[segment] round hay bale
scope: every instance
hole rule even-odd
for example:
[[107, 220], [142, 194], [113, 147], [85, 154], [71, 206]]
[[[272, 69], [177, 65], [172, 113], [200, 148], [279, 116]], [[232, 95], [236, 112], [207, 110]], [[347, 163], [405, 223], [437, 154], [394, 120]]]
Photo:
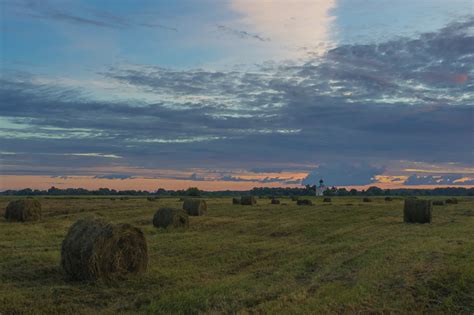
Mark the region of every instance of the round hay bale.
[[152, 202], [158, 200], [158, 197], [147, 197], [147, 200]]
[[240, 198], [234, 198], [236, 197], [232, 198], [232, 204], [236, 205], [240, 205], [241, 203], [241, 202]]
[[242, 196], [241, 199], [241, 204], [244, 205], [253, 205], [257, 204], [257, 200], [256, 199], [254, 196]]
[[313, 205], [312, 201], [307, 199], [303, 199], [301, 200], [297, 200], [297, 203], [295, 204], [300, 205]]
[[446, 204], [458, 204], [458, 200], [455, 198], [450, 198], [446, 200]]
[[406, 199], [404, 206], [404, 222], [409, 223], [430, 223], [432, 218], [432, 202], [429, 200], [410, 199]]
[[436, 200], [431, 203], [434, 205], [439, 206], [443, 206], [445, 205], [445, 201], [441, 200]]
[[363, 197], [363, 202], [372, 202], [372, 199], [371, 199], [367, 197], [365, 197], [364, 199]]
[[148, 260], [147, 244], [143, 232], [139, 229], [127, 224], [111, 224], [101, 219], [91, 218], [77, 220], [70, 228], [65, 238], [62, 243], [61, 254], [61, 266], [71, 280], [105, 280], [122, 279], [129, 274], [137, 274], [146, 271]]
[[23, 199], [12, 201], [7, 205], [6, 210], [4, 215], [6, 220], [11, 222], [12, 221], [17, 221], [21, 222], [30, 221], [35, 221], [40, 219], [42, 214], [41, 205], [39, 201], [35, 199]]
[[206, 201], [199, 199], [195, 199], [189, 198], [191, 199], [185, 199], [183, 203], [183, 209], [191, 216], [199, 216], [203, 215], [207, 213], [207, 205]]
[[323, 199], [323, 202], [331, 202], [332, 201], [331, 198], [329, 198], [327, 197]]
[[280, 200], [276, 199], [272, 199], [271, 202], [271, 204], [280, 204]]
[[188, 215], [186, 211], [182, 209], [166, 208], [160, 208], [155, 214], [153, 218], [153, 224], [155, 227], [164, 228], [170, 227], [174, 228], [178, 228], [182, 227], [187, 228], [189, 225], [189, 219]]
[[393, 201], [393, 198], [391, 197], [385, 197], [384, 200], [387, 201]]

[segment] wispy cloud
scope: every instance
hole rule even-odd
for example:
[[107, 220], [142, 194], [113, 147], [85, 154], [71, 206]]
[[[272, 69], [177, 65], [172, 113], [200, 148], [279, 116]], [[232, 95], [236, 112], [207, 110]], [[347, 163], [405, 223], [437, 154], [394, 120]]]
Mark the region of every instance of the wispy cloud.
[[266, 42], [271, 40], [270, 38], [261, 36], [261, 35], [248, 32], [247, 31], [239, 30], [227, 26], [221, 25], [217, 25], [217, 29], [220, 31], [224, 32], [224, 33], [232, 35], [242, 39], [254, 39], [262, 42]]

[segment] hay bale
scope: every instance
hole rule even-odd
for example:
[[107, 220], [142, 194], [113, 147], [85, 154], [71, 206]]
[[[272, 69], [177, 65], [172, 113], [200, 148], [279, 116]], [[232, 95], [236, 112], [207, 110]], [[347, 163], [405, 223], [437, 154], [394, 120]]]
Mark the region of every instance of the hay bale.
[[280, 200], [276, 199], [272, 199], [271, 202], [271, 204], [280, 204]]
[[384, 200], [387, 201], [393, 201], [393, 198], [391, 197], [385, 197]]
[[183, 209], [191, 216], [198, 216], [203, 215], [207, 213], [207, 204], [205, 200], [188, 198], [190, 199], [185, 199], [183, 203]]
[[446, 204], [458, 204], [458, 200], [455, 198], [450, 198], [446, 200]]
[[367, 197], [365, 197], [364, 199], [363, 197], [363, 202], [372, 202], [372, 199], [371, 199]]
[[441, 200], [436, 200], [431, 203], [434, 205], [439, 206], [443, 206], [445, 205], [445, 201]]
[[323, 202], [331, 202], [332, 201], [331, 198], [327, 197], [323, 199]]
[[242, 196], [241, 199], [241, 204], [244, 205], [254, 205], [258, 202], [257, 201], [254, 196]]
[[312, 201], [307, 199], [300, 199], [302, 200], [297, 200], [297, 203], [295, 204], [300, 205], [313, 205]]
[[147, 200], [152, 202], [157, 200], [160, 198], [156, 197], [147, 197]]
[[40, 219], [42, 211], [41, 210], [41, 205], [39, 201], [35, 199], [23, 199], [12, 201], [7, 205], [6, 210], [4, 216], [7, 221], [18, 221], [22, 222], [29, 221], [35, 221]]
[[160, 208], [155, 214], [153, 218], [153, 226], [158, 227], [164, 228], [171, 227], [176, 228], [185, 227], [185, 228], [189, 226], [189, 219], [188, 214], [185, 210], [181, 209], [167, 208]]
[[430, 200], [406, 199], [404, 206], [404, 222], [409, 223], [430, 223], [432, 216], [432, 204]]
[[241, 202], [240, 198], [234, 198], [236, 197], [232, 198], [232, 204], [236, 205], [240, 205], [241, 203]]
[[62, 243], [61, 254], [61, 266], [71, 280], [104, 280], [121, 279], [130, 274], [137, 274], [146, 271], [148, 260], [147, 244], [143, 232], [139, 229], [127, 224], [111, 224], [101, 219], [92, 218], [88, 218], [79, 220], [71, 226], [65, 238]]

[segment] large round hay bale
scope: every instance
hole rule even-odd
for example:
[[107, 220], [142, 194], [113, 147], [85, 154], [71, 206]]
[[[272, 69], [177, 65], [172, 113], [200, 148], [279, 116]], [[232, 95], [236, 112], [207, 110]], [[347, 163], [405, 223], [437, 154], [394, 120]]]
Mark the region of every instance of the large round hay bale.
[[5, 219], [8, 221], [18, 221], [22, 222], [29, 221], [35, 221], [40, 219], [42, 211], [41, 210], [41, 205], [38, 200], [34, 199], [26, 198], [28, 199], [23, 199], [12, 201], [7, 205], [5, 213]]
[[295, 204], [300, 205], [313, 205], [312, 201], [307, 199], [300, 199], [302, 200], [297, 200], [297, 203]]
[[331, 198], [327, 197], [323, 199], [323, 202], [332, 202]]
[[236, 205], [240, 205], [241, 203], [241, 202], [240, 198], [234, 198], [236, 197], [232, 198], [232, 204]]
[[271, 202], [271, 204], [280, 204], [280, 200], [276, 199], [272, 199]]
[[439, 206], [443, 206], [445, 205], [445, 201], [441, 200], [435, 200], [431, 203], [434, 205]]
[[432, 218], [432, 203], [430, 200], [410, 199], [406, 199], [404, 206], [404, 222], [409, 223], [430, 223]]
[[393, 198], [391, 197], [385, 197], [384, 200], [387, 201], [393, 201]]
[[203, 215], [207, 213], [207, 204], [205, 200], [188, 198], [190, 199], [185, 199], [183, 203], [183, 209], [191, 216], [199, 216]]
[[96, 280], [100, 279], [104, 280], [121, 279], [130, 274], [136, 274], [144, 272], [147, 268], [148, 260], [147, 244], [143, 232], [139, 229], [127, 224], [111, 224], [101, 219], [88, 218], [79, 220], [71, 226], [65, 238], [62, 243], [61, 256], [61, 266], [71, 280]]
[[244, 205], [255, 205], [257, 202], [256, 198], [253, 196], [242, 196], [241, 199], [241, 204]]
[[153, 225], [156, 227], [166, 228], [169, 227], [177, 228], [184, 227], [189, 227], [189, 219], [188, 215], [186, 211], [182, 209], [166, 208], [160, 208], [155, 214], [153, 218]]
[[364, 199], [363, 197], [363, 202], [372, 202], [372, 199], [371, 199], [367, 197], [365, 197]]
[[458, 204], [458, 200], [455, 198], [450, 198], [446, 200], [446, 204]]

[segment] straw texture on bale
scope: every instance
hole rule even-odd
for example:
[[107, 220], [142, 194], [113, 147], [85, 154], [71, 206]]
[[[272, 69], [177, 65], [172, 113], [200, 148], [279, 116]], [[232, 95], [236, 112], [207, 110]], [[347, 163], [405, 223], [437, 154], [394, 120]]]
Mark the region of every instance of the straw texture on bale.
[[430, 223], [432, 218], [432, 204], [430, 200], [406, 199], [404, 206], [404, 222], [409, 223]]
[[155, 214], [153, 218], [153, 226], [163, 228], [171, 227], [176, 228], [185, 227], [189, 227], [189, 219], [188, 215], [186, 211], [182, 209], [166, 208], [160, 208]]
[[40, 219], [42, 211], [41, 210], [41, 205], [39, 201], [34, 199], [19, 199], [21, 200], [12, 201], [7, 205], [5, 213], [5, 219], [8, 221], [18, 221], [22, 222], [29, 221], [35, 221]]
[[272, 199], [271, 202], [271, 204], [280, 204], [280, 200], [276, 199]]
[[331, 202], [332, 201], [331, 198], [329, 198], [327, 197], [323, 199], [323, 202]]
[[434, 205], [441, 206], [445, 205], [445, 201], [441, 200], [434, 200], [432, 204]]
[[203, 215], [207, 213], [207, 205], [206, 201], [199, 199], [193, 199], [192, 198], [184, 200], [183, 205], [183, 209], [191, 216], [199, 216]]
[[303, 199], [301, 200], [297, 200], [297, 203], [295, 204], [300, 205], [312, 205], [312, 201], [307, 199]]
[[459, 201], [455, 198], [450, 198], [446, 200], [446, 204], [457, 204], [458, 202]]
[[256, 198], [253, 196], [242, 196], [241, 199], [241, 204], [244, 205], [255, 205], [257, 202]]
[[148, 260], [147, 244], [143, 232], [139, 229], [127, 224], [121, 224], [113, 225], [101, 219], [91, 218], [88, 218], [79, 220], [71, 226], [65, 238], [62, 243], [61, 256], [61, 266], [71, 280], [107, 280], [121, 279], [130, 274], [137, 274], [146, 271]]
[[240, 205], [241, 203], [241, 202], [240, 198], [234, 198], [236, 197], [232, 198], [232, 204], [236, 205]]
[[364, 199], [363, 197], [363, 202], [372, 202], [372, 199], [365, 197]]

